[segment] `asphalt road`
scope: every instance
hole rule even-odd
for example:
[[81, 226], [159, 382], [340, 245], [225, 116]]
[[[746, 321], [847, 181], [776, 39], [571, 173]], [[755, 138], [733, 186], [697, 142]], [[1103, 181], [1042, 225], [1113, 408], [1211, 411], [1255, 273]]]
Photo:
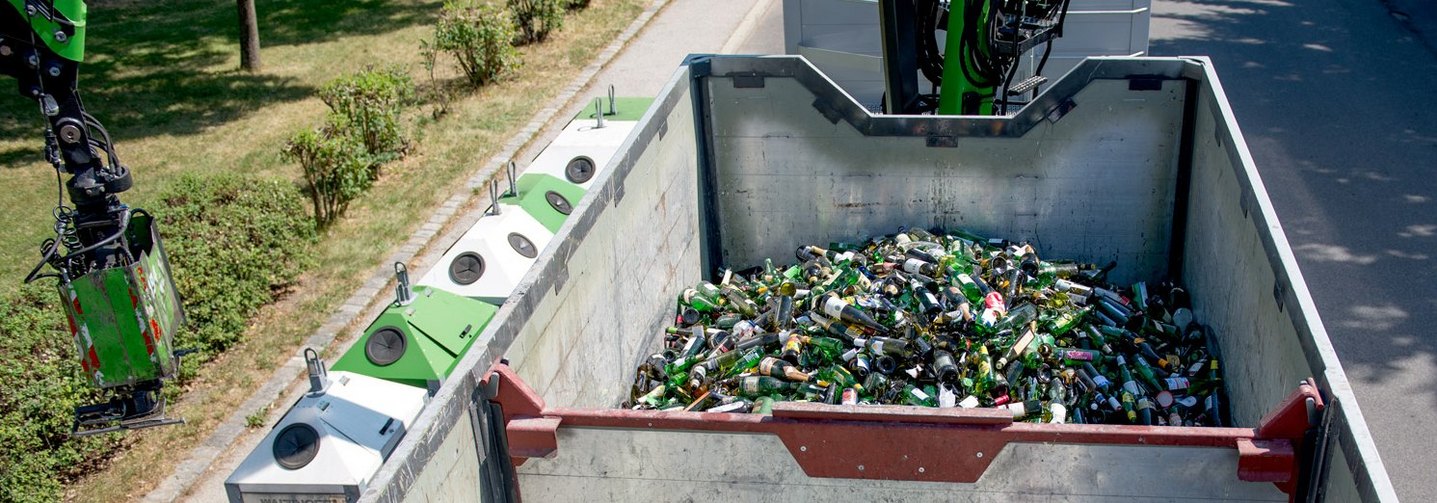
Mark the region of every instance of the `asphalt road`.
[[1437, 255], [1437, 85], [1437, 21], [1431, 0], [1292, 0], [1188, 1], [1154, 0], [1150, 48], [1152, 55], [1206, 55], [1212, 57], [1283, 226], [1293, 246], [1325, 324], [1354, 387], [1399, 497], [1408, 502], [1437, 501], [1437, 469], [1430, 460], [1437, 449]]

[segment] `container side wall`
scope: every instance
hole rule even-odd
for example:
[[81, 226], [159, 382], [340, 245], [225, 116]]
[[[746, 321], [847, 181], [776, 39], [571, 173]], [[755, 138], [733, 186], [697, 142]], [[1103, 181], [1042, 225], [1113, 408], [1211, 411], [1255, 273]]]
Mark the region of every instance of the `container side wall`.
[[1353, 392], [1321, 320], [1220, 83], [1209, 62], [1196, 57], [1203, 71], [1194, 116], [1192, 179], [1188, 202], [1188, 226], [1185, 238], [1182, 275], [1192, 294], [1196, 317], [1212, 326], [1222, 348], [1232, 416], [1239, 425], [1254, 426], [1269, 409], [1296, 386], [1300, 379], [1316, 378], [1327, 406], [1320, 459], [1325, 469], [1315, 476], [1328, 501], [1396, 501], [1396, 496]]
[[1240, 426], [1255, 426], [1266, 412], [1291, 392], [1301, 380], [1321, 374], [1321, 370], [1309, 367], [1295, 326], [1273, 296], [1277, 277], [1266, 249], [1261, 230], [1254, 219], [1255, 203], [1241, 179], [1246, 175], [1235, 167], [1227, 149], [1234, 143], [1219, 128], [1211, 110], [1211, 94], [1201, 92], [1195, 118], [1192, 181], [1189, 197], [1189, 217], [1182, 279], [1191, 294], [1196, 319], [1210, 326], [1220, 343], [1232, 418]]
[[[733, 78], [711, 77], [710, 84], [723, 264], [738, 269], [759, 265], [767, 257], [790, 262], [798, 245], [858, 240], [906, 226], [965, 228], [990, 236], [1031, 241], [1043, 256], [1120, 263], [1112, 276], [1122, 282], [1159, 279], [1167, 272], [1176, 179], [1176, 162], [1183, 112], [1184, 82], [1163, 80], [1159, 91], [1130, 91], [1127, 80], [1095, 80], [1071, 98], [1077, 107], [1056, 122], [1042, 121], [1019, 138], [961, 136], [952, 148], [926, 146], [929, 138], [920, 131], [904, 136], [865, 136], [845, 121], [831, 122], [812, 105], [817, 97], [794, 78], [767, 78], [762, 88], [736, 87]], [[906, 119], [875, 117], [873, 123]]]
[[524, 498], [542, 501], [626, 501], [639, 494], [657, 495], [666, 501], [1027, 501], [1055, 498], [1064, 501], [1165, 500], [1179, 494], [1186, 501], [1287, 501], [1272, 484], [1233, 482], [1237, 459], [1232, 449], [1011, 443], [999, 453], [978, 483], [968, 484], [807, 477], [776, 436], [761, 434], [608, 429], [572, 427], [558, 430], [561, 448], [553, 459], [531, 459], [518, 470]]
[[432, 503], [476, 500], [480, 490], [480, 458], [475, 442], [470, 412], [466, 410], [459, 418], [446, 437], [433, 452], [425, 470], [419, 473], [410, 491], [404, 495], [403, 501], [413, 503]]
[[692, 107], [686, 89], [668, 114], [652, 120], [666, 122], [663, 135], [654, 135], [646, 145], [634, 145], [635, 162], [611, 181], [622, 185], [622, 194], [595, 219], [583, 241], [575, 243], [567, 263], [568, 279], [558, 291], [530, 291], [529, 296], [542, 296], [506, 354], [512, 368], [552, 406], [608, 408], [625, 399], [637, 363], [655, 346], [665, 321], [672, 317], [675, 293], [699, 280], [699, 258], [697, 156]]

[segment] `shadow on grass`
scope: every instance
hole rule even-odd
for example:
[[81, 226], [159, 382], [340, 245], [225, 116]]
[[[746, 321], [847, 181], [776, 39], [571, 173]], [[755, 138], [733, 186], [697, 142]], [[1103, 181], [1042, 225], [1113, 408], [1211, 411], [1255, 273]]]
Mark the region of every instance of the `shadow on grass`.
[[[86, 63], [82, 66], [79, 89], [89, 112], [97, 116], [118, 142], [162, 135], [186, 136], [253, 114], [272, 104], [300, 100], [312, 95], [315, 88], [294, 78], [262, 73], [252, 74], [235, 69], [213, 70], [236, 58], [239, 31], [234, 0], [163, 0], [145, 1], [117, 0], [91, 2]], [[258, 0], [262, 47], [300, 45], [399, 30], [432, 19], [441, 2], [426, 0]], [[34, 102], [9, 92], [0, 92], [0, 138], [34, 138], [33, 147], [0, 153], [0, 166], [9, 167], [42, 161], [42, 127]]]

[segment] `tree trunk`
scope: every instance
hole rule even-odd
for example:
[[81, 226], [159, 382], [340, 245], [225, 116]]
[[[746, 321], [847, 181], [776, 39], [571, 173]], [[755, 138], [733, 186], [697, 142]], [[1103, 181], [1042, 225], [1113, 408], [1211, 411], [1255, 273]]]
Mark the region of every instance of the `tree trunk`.
[[258, 24], [255, 7], [255, 0], [237, 0], [238, 13], [240, 25], [241, 66], [245, 71], [256, 72], [261, 69], [260, 44], [258, 29]]

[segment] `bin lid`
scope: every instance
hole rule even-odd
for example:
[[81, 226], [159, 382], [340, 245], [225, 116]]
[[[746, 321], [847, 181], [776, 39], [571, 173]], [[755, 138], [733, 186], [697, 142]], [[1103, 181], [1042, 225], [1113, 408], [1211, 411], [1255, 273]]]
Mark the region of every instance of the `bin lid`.
[[414, 301], [406, 305], [392, 304], [365, 330], [364, 336], [331, 367], [337, 371], [347, 371], [422, 387], [429, 381], [442, 381], [492, 319], [497, 310], [497, 306], [423, 285], [414, 287]]
[[449, 292], [500, 305], [512, 292], [554, 236], [553, 232], [520, 207], [509, 204], [501, 204], [499, 214], [483, 216], [452, 245], [435, 265], [421, 277], [417, 284], [436, 287]]
[[537, 173], [527, 173], [520, 176], [516, 184], [517, 195], [500, 198], [502, 203], [520, 206], [526, 212], [532, 216], [551, 232], [557, 232], [586, 192], [583, 188], [564, 179], [547, 174]]

